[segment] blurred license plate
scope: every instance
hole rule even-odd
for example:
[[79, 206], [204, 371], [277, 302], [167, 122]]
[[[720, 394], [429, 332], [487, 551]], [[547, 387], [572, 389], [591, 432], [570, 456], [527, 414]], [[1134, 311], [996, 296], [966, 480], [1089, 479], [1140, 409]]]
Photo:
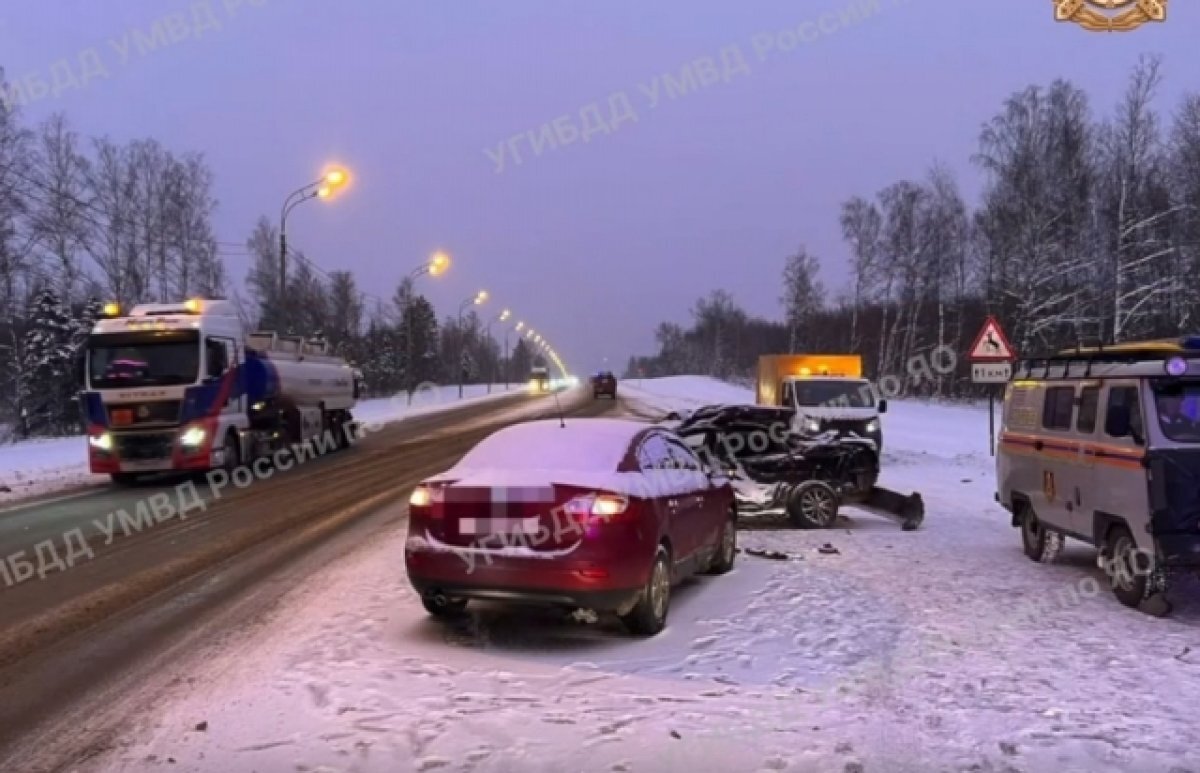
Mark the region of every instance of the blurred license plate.
[[534, 516], [526, 518], [460, 518], [459, 523], [459, 534], [464, 535], [513, 534], [520, 534], [533, 535], [537, 534], [540, 526], [540, 517]]
[[133, 423], [133, 413], [132, 409], [114, 409], [110, 414], [113, 426], [125, 426]]

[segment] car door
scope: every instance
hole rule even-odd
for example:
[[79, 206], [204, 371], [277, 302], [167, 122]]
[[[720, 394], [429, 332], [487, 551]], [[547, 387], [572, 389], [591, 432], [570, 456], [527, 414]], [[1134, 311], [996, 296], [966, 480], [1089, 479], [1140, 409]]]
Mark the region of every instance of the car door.
[[646, 498], [651, 504], [661, 524], [662, 533], [670, 540], [673, 552], [673, 561], [677, 566], [691, 555], [694, 547], [685, 526], [685, 521], [680, 516], [681, 506], [678, 498], [675, 494], [676, 484], [675, 460], [663, 434], [659, 432], [651, 432], [643, 439], [637, 451], [638, 463], [646, 484]]
[[710, 482], [701, 462], [691, 450], [679, 439], [668, 436], [667, 443], [674, 462], [677, 484], [675, 497], [679, 507], [677, 517], [682, 523], [682, 527], [687, 533], [687, 539], [690, 546], [689, 555], [698, 559], [715, 545], [719, 537], [719, 529], [715, 528], [713, 512], [719, 505], [716, 491], [711, 490]]
[[[1137, 380], [1113, 380], [1106, 384], [1104, 399], [1104, 425], [1100, 432], [1102, 443], [1098, 444], [1093, 486], [1095, 501], [1082, 534], [1094, 539], [1094, 515], [1125, 518], [1139, 547], [1151, 550], [1153, 545], [1152, 537], [1146, 532], [1144, 519], [1149, 510], [1148, 489], [1145, 470], [1142, 465], [1146, 443], [1146, 415]], [[1132, 434], [1122, 436], [1115, 435], [1113, 415], [1117, 408], [1128, 408]]]

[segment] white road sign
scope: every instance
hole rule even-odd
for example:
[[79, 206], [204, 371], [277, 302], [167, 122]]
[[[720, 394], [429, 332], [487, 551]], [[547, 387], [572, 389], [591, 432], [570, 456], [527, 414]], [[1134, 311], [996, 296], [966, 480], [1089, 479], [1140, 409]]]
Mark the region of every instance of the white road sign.
[[997, 363], [972, 363], [972, 379], [974, 383], [991, 384], [1006, 383], [1012, 378], [1012, 364], [1007, 362]]

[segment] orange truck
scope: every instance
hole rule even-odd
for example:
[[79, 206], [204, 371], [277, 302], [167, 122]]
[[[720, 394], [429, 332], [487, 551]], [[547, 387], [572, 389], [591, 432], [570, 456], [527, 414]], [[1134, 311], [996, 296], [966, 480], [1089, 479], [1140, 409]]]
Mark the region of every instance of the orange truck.
[[850, 354], [788, 354], [784, 355], [765, 355], [759, 358], [755, 401], [760, 405], [787, 407], [795, 412], [793, 429], [802, 434], [811, 435], [834, 431], [839, 436], [856, 436], [872, 440], [880, 450], [882, 445], [881, 414], [887, 411], [887, 400], [878, 399], [874, 386], [863, 375], [862, 356]]

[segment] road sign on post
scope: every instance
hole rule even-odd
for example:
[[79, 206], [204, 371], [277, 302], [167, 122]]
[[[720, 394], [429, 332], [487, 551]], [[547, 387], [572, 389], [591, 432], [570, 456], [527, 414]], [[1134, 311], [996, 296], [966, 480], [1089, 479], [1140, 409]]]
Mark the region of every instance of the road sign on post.
[[[968, 357], [972, 363], [972, 382], [980, 384], [997, 384], [1006, 383], [1012, 378], [1012, 361], [1017, 357], [996, 319], [989, 315], [969, 352]], [[990, 455], [995, 455], [995, 443], [994, 390], [988, 389]]]

